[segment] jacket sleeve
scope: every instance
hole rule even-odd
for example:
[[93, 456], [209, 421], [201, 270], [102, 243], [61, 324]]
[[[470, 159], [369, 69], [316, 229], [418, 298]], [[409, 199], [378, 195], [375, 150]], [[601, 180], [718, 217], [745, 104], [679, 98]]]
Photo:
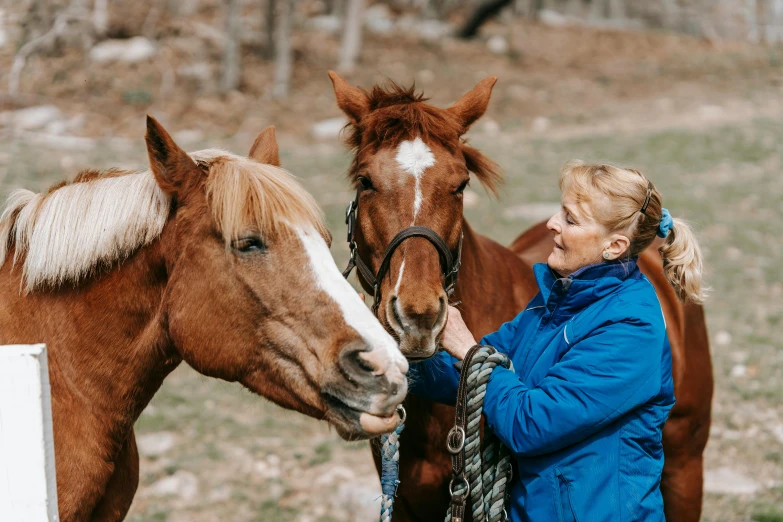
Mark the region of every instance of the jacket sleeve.
[[458, 360], [443, 350], [430, 359], [417, 363], [411, 364], [408, 375], [409, 387], [409, 393], [440, 403], [454, 406], [455, 405], [460, 376], [454, 365]]
[[[444, 404], [455, 405], [460, 376], [454, 365], [458, 360], [446, 352], [442, 351], [429, 359], [419, 363], [411, 364], [409, 372], [409, 393], [426, 398]], [[481, 340], [479, 344], [487, 344], [510, 356], [514, 348], [513, 341], [520, 322], [526, 317], [523, 310], [513, 320], [503, 324], [499, 330], [486, 336]]]
[[598, 328], [587, 337], [575, 343], [535, 388], [528, 388], [515, 373], [504, 368], [496, 368], [491, 374], [485, 397], [484, 411], [490, 428], [516, 456], [521, 457], [547, 454], [584, 440], [625, 414], [650, 400], [660, 391], [662, 352], [666, 327], [639, 319], [624, 319]]

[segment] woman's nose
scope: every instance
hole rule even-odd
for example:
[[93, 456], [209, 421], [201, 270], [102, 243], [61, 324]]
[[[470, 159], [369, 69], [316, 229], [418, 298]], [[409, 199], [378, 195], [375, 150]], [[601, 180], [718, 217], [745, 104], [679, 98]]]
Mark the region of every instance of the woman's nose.
[[559, 220], [558, 218], [559, 214], [555, 214], [548, 220], [547, 224], [547, 228], [555, 233], [560, 233], [560, 227]]

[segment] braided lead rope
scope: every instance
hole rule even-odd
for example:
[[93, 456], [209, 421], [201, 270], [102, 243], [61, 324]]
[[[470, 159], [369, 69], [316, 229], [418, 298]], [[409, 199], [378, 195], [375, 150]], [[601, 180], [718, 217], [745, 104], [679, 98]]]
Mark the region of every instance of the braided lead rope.
[[400, 424], [393, 432], [381, 435], [381, 476], [382, 498], [380, 518], [380, 522], [391, 522], [394, 501], [399, 483], [399, 437], [405, 426], [405, 408], [399, 407], [401, 418]]
[[[491, 347], [485, 346], [475, 352], [468, 369], [466, 402], [467, 410], [466, 434], [464, 447], [465, 461], [465, 473], [468, 478], [467, 483], [458, 484], [453, 491], [454, 495], [464, 495], [468, 493], [468, 483], [474, 522], [499, 522], [507, 519], [504, 507], [507, 487], [511, 477], [511, 458], [508, 450], [490, 430], [485, 430], [485, 449], [482, 456], [480, 449], [480, 423], [489, 375], [497, 365], [512, 369], [512, 364], [508, 358]], [[446, 522], [452, 522], [451, 508], [446, 517]]]

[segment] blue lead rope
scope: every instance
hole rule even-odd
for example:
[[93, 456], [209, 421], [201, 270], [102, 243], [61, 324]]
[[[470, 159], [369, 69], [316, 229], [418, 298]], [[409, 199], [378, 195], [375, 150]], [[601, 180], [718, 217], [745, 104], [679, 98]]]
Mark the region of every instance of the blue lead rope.
[[404, 408], [400, 408], [401, 422], [395, 431], [381, 436], [381, 477], [382, 499], [380, 522], [391, 522], [394, 501], [399, 483], [399, 437], [404, 428], [404, 422], [406, 417]]

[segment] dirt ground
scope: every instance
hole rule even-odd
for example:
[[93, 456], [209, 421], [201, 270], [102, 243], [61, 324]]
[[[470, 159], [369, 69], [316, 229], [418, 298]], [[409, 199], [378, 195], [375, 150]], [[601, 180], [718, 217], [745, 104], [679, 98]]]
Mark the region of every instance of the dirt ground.
[[[368, 35], [358, 72], [345, 76], [352, 83], [367, 87], [387, 77], [406, 85], [413, 81], [439, 105], [446, 106], [488, 74], [500, 77], [487, 114], [469, 134], [471, 141], [503, 166], [507, 180], [498, 200], [490, 199], [476, 184], [469, 190], [467, 214], [475, 229], [505, 243], [548, 214], [559, 198], [555, 178], [560, 165], [569, 159], [606, 160], [639, 168], [655, 181], [673, 215], [691, 219], [699, 232], [706, 255], [711, 296], [706, 306], [716, 380], [713, 428], [706, 458], [708, 477], [704, 521], [783, 521], [783, 344], [779, 337], [783, 313], [782, 241], [778, 226], [783, 215], [783, 83], [783, 50], [729, 43], [719, 44], [669, 34], [620, 32], [579, 27], [550, 27], [517, 20], [487, 25], [483, 38], [469, 43], [446, 38], [432, 41], [411, 33]], [[61, 135], [5, 129], [0, 148], [0, 190], [21, 186], [41, 189], [85, 166], [144, 166], [143, 114], [158, 116], [190, 150], [216, 145], [244, 153], [259, 130], [272, 123], [278, 128], [283, 165], [301, 178], [323, 207], [336, 240], [332, 250], [339, 264], [347, 260], [341, 213], [351, 195], [343, 175], [350, 159], [336, 136], [317, 139], [310, 130], [315, 122], [340, 116], [325, 72], [336, 63], [337, 35], [300, 30], [294, 35], [297, 54], [292, 97], [282, 102], [269, 98], [273, 65], [263, 60], [254, 45], [245, 45], [242, 91], [223, 96], [216, 92], [217, 55], [196, 24], [215, 24], [215, 13], [203, 13], [194, 19], [163, 24], [158, 58], [134, 65], [92, 64], [75, 48], [59, 56], [32, 58], [22, 78], [22, 97], [0, 99], [1, 109], [50, 104], [80, 123]], [[129, 521], [361, 521], [373, 519], [380, 490], [366, 443], [345, 443], [325, 425], [275, 407], [237, 387], [200, 376], [184, 365], [172, 374], [137, 423], [141, 455], [141, 483]], [[208, 63], [212, 76], [199, 82], [179, 72], [195, 61]], [[510, 48], [500, 56], [487, 50], [486, 38], [493, 34], [505, 38]], [[0, 86], [5, 84], [12, 57], [7, 47], [0, 54]]]

